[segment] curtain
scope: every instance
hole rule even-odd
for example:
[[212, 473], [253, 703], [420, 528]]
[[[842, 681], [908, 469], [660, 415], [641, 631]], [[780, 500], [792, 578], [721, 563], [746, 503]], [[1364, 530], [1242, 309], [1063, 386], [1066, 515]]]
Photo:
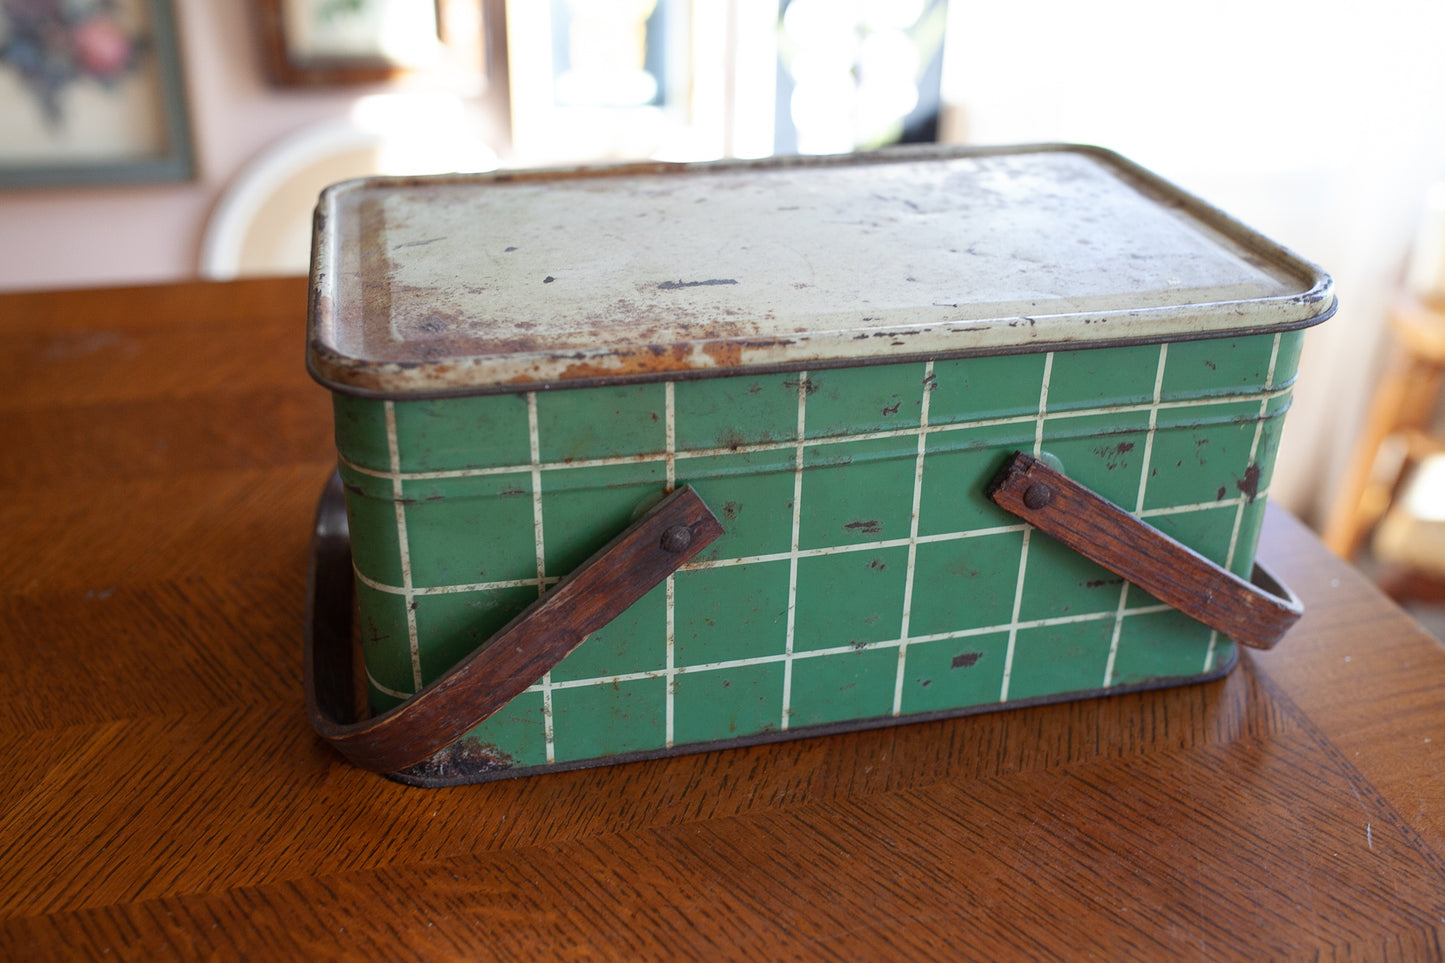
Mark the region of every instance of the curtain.
[[1336, 318], [1310, 331], [1270, 497], [1318, 527], [1322, 524], [1353, 455], [1354, 441], [1386, 355], [1386, 307], [1400, 286], [1428, 186], [1445, 175], [1445, 4], [1437, 0], [1380, 0], [1370, 3], [1234, 0], [1191, 6], [1127, 0], [1080, 4], [1066, 0], [1022, 0], [1008, 4], [952, 3], [943, 77], [946, 139], [978, 143], [1085, 142], [1112, 148], [1204, 198], [1332, 273], [1341, 305]]

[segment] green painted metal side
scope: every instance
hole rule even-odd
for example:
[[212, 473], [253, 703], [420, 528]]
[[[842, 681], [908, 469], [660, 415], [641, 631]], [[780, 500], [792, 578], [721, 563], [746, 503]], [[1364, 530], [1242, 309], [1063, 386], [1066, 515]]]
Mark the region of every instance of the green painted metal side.
[[498, 758], [518, 768], [562, 764], [858, 720], [897, 718], [1206, 677], [1231, 662], [1233, 644], [1024, 525], [986, 500], [982, 489], [1008, 455], [1020, 449], [1056, 459], [1067, 474], [1238, 574], [1248, 576], [1303, 333], [1287, 332], [1202, 341], [441, 400], [381, 401], [335, 395], [336, 433], [353, 542], [363, 649], [373, 707], [385, 710], [450, 667], [677, 484], [692, 484], [723, 523], [727, 533], [472, 734]]

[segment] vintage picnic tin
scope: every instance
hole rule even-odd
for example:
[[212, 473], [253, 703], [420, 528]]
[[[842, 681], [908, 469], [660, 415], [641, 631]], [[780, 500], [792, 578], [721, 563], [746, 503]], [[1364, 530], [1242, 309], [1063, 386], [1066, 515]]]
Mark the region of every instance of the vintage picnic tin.
[[[424, 785], [489, 778], [1214, 678], [1234, 664], [1235, 644], [993, 504], [984, 490], [1012, 452], [1031, 454], [1225, 569], [1247, 579], [1305, 328], [1334, 312], [1331, 281], [1315, 267], [1118, 156], [1092, 147], [1045, 146], [1001, 149], [944, 149], [738, 163], [642, 166], [342, 183], [324, 193], [317, 209], [308, 367], [333, 392], [344, 522], [334, 499], [322, 529], [351, 548], [351, 571], [320, 578], [339, 594], [354, 577], [356, 623], [371, 711], [385, 715], [461, 662], [669, 492], [689, 485], [716, 517], [723, 533], [449, 748], [392, 775]], [[311, 631], [338, 634], [351, 613], [319, 598]]]

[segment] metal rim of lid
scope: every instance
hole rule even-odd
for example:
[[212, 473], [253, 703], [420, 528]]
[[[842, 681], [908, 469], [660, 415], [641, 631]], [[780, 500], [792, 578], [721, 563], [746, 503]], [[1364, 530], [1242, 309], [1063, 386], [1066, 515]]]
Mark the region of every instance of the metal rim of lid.
[[[419, 178], [371, 178], [334, 185], [323, 194], [318, 207], [309, 311], [307, 365], [314, 378], [332, 390], [361, 396], [407, 398], [493, 393], [807, 369], [1183, 340], [1288, 330], [1318, 323], [1333, 315], [1336, 306], [1331, 278], [1312, 264], [1112, 151], [1087, 146], [1049, 144], [999, 148], [931, 147], [887, 150], [855, 155], [675, 164], [648, 163]], [[864, 328], [854, 325], [793, 334], [787, 338], [695, 337], [686, 340], [569, 349], [513, 350], [502, 353], [454, 354], [403, 360], [368, 358], [336, 348], [336, 333], [346, 322], [336, 304], [336, 209], [340, 199], [359, 190], [405, 190], [412, 186], [479, 186], [610, 178], [832, 169], [877, 164], [1001, 157], [1067, 152], [1096, 161], [1202, 227], [1257, 255], [1299, 281], [1296, 289], [1280, 296], [1139, 308], [953, 320]]]

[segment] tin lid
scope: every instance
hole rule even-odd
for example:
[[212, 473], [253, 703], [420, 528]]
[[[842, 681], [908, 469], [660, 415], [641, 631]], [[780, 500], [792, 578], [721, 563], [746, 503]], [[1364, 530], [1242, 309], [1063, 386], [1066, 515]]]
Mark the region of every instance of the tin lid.
[[1321, 270], [1122, 158], [1097, 148], [1047, 146], [988, 150], [947, 149], [690, 165], [652, 165], [412, 179], [366, 179], [335, 185], [320, 197], [314, 245], [308, 365], [320, 382], [342, 392], [400, 397], [487, 392], [1152, 341], [1302, 326], [1325, 319], [1335, 309], [1331, 281]]

